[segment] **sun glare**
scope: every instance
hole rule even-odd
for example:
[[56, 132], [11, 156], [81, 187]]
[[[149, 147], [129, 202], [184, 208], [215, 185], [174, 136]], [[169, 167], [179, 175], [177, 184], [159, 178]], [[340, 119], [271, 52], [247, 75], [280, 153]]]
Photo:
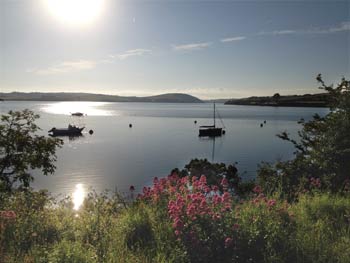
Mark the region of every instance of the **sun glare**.
[[100, 102], [80, 102], [74, 101], [76, 102], [57, 102], [45, 104], [41, 109], [42, 111], [53, 114], [57, 114], [70, 115], [73, 113], [78, 112], [82, 112], [82, 113], [87, 115], [88, 116], [110, 116], [116, 114], [112, 111], [110, 111], [106, 109], [108, 105], [108, 103]]
[[84, 25], [89, 24], [95, 21], [100, 15], [102, 11], [104, 4], [104, 0], [45, 0], [49, 11], [51, 15], [61, 22], [65, 24], [74, 25]]
[[85, 197], [85, 191], [82, 184], [77, 184], [75, 188], [75, 190], [73, 194], [73, 205], [74, 205], [73, 209], [75, 210], [79, 210], [80, 206], [83, 204]]

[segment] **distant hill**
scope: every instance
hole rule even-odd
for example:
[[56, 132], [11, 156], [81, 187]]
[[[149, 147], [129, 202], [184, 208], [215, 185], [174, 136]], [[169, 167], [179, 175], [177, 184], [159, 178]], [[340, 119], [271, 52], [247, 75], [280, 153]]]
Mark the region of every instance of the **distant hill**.
[[114, 102], [144, 102], [167, 103], [202, 103], [203, 101], [193, 96], [187, 94], [175, 93], [171, 93], [145, 97], [131, 97], [112, 95], [99, 94], [83, 93], [45, 93], [35, 92], [31, 93], [15, 92], [9, 93], [0, 93], [0, 100], [21, 101], [91, 101]]
[[329, 95], [326, 93], [322, 93], [320, 94], [316, 94], [294, 95], [281, 96], [261, 97], [251, 97], [239, 99], [233, 99], [229, 100], [224, 104], [231, 105], [235, 105], [268, 106], [303, 107], [329, 107]]

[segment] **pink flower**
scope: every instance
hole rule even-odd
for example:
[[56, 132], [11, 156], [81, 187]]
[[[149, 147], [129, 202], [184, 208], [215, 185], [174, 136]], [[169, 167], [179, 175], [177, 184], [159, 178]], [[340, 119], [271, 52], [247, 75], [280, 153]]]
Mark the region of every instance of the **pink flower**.
[[227, 237], [224, 242], [225, 242], [225, 248], [231, 247], [233, 243], [233, 239], [229, 237]]
[[158, 184], [159, 182], [158, 177], [154, 177], [153, 181], [154, 185]]
[[275, 206], [276, 202], [277, 201], [273, 199], [269, 199], [271, 200], [268, 200], [267, 205], [268, 207], [272, 207]]
[[224, 177], [221, 181], [221, 185], [225, 188], [228, 187], [228, 180], [225, 178]]
[[311, 186], [318, 188], [322, 187], [321, 186], [321, 183], [320, 178], [316, 178], [312, 177], [311, 176], [310, 181]]
[[258, 185], [254, 187], [253, 192], [258, 193], [258, 194], [262, 192], [262, 190], [260, 186]]
[[15, 212], [10, 210], [11, 211], [0, 211], [0, 218], [9, 219], [15, 219], [17, 216]]
[[222, 197], [222, 200], [225, 202], [229, 202], [231, 198], [231, 195], [227, 192], [225, 192]]
[[219, 190], [218, 186], [214, 185], [213, 187], [212, 185], [212, 189], [215, 193], [216, 192]]

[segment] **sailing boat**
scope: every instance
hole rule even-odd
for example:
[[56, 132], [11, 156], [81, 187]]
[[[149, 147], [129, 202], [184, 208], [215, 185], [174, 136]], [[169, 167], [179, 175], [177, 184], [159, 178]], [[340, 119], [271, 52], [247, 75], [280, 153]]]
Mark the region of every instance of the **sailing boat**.
[[199, 131], [199, 136], [202, 137], [217, 137], [223, 135], [221, 134], [225, 134], [225, 130], [223, 130], [223, 128], [216, 127], [216, 115], [215, 102], [214, 104], [214, 113], [213, 115], [214, 123], [213, 125], [205, 126], [200, 126]]

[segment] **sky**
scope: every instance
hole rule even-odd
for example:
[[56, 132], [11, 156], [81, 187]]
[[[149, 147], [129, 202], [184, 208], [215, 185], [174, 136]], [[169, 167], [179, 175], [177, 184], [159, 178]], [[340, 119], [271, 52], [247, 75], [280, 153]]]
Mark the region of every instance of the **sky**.
[[166, 93], [187, 93], [203, 99], [224, 98], [236, 98], [262, 95], [319, 93], [315, 76], [321, 72], [326, 83], [338, 83], [343, 76], [350, 78], [350, 1], [281, 1], [157, 0], [69, 0], [66, 6], [55, 5], [54, 0], [0, 0], [0, 92], [83, 92], [129, 96], [145, 96]]

